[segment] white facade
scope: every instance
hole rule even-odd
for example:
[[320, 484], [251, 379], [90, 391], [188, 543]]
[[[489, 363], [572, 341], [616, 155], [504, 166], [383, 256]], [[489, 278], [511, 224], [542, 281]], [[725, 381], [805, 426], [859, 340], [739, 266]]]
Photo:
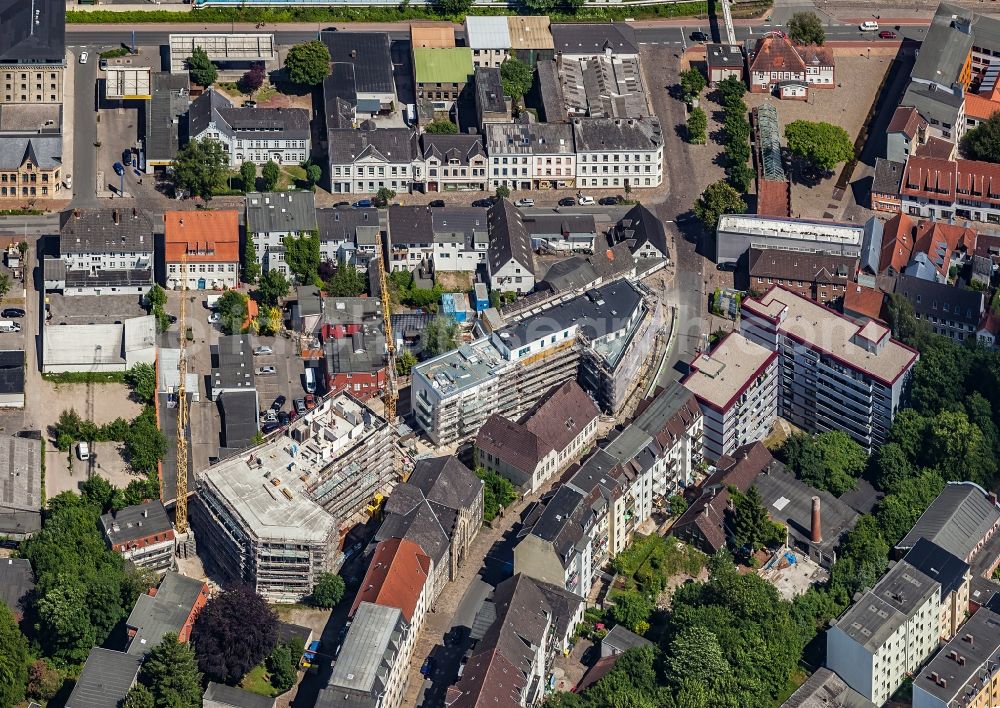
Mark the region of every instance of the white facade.
[[292, 139], [272, 136], [250, 139], [244, 136], [239, 136], [225, 125], [219, 126], [213, 121], [207, 129], [192, 138], [201, 140], [206, 138], [216, 140], [223, 145], [228, 156], [230, 167], [237, 168], [244, 162], [248, 161], [262, 166], [271, 160], [279, 164], [291, 164], [296, 165], [306, 160], [310, 153], [310, 139]]
[[432, 254], [436, 270], [447, 271], [474, 272], [480, 264], [486, 264], [488, 244], [484, 233], [484, 238], [474, 240], [473, 250], [468, 250], [464, 242], [457, 239], [444, 238], [435, 236]]
[[578, 151], [576, 158], [577, 187], [583, 188], [623, 187], [627, 185], [631, 188], [646, 188], [659, 186], [662, 182], [663, 172], [663, 151], [661, 145], [654, 149], [639, 151]]
[[535, 286], [535, 275], [530, 269], [512, 258], [495, 270], [489, 268], [490, 289], [505, 292], [514, 292], [521, 294], [531, 292]]
[[[192, 290], [209, 288], [218, 289], [230, 289], [237, 288], [239, 284], [238, 275], [239, 262], [187, 263], [187, 288]], [[182, 263], [167, 263], [167, 286], [171, 289], [179, 289], [183, 288]]]
[[173, 563], [175, 542], [172, 534], [165, 534], [165, 540], [144, 545], [140, 547], [126, 544], [119, 552], [122, 557], [137, 566], [151, 569], [161, 573], [169, 569]]
[[[415, 160], [404, 162], [392, 162], [375, 155], [369, 155], [352, 163], [340, 163], [330, 162], [332, 193], [375, 194], [380, 188], [385, 187], [397, 192], [411, 192], [415, 183], [422, 183], [425, 178], [425, 167], [422, 160]], [[336, 137], [336, 132], [331, 130], [331, 137]]]

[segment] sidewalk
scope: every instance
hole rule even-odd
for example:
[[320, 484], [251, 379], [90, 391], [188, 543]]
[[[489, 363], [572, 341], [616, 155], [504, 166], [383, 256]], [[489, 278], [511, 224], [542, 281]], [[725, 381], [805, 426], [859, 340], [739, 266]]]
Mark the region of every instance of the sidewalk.
[[[74, 174], [74, 132], [73, 119], [75, 107], [75, 71], [76, 57], [73, 52], [67, 49], [65, 55], [67, 67], [63, 73], [62, 144], [62, 178], [63, 182]], [[72, 201], [74, 194], [73, 189], [79, 184], [74, 181], [70, 190], [64, 187], [63, 198]]]

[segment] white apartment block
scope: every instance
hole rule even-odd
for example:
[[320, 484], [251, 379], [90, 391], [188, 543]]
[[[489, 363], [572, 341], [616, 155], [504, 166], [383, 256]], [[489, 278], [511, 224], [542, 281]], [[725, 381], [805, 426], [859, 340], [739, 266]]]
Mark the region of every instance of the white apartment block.
[[573, 131], [568, 124], [489, 123], [485, 126], [486, 148], [489, 158], [489, 189], [494, 190], [503, 184], [513, 191], [547, 188], [571, 188], [575, 185], [576, 173], [576, 156], [574, 152]]
[[734, 332], [727, 336], [712, 349], [697, 356], [690, 366], [691, 372], [683, 381], [684, 386], [694, 393], [704, 416], [704, 452], [709, 459], [717, 460], [723, 455], [730, 455], [740, 446], [763, 439], [770, 431], [778, 412], [778, 357], [775, 352]]
[[572, 124], [576, 157], [577, 186], [581, 188], [647, 188], [660, 186], [663, 176], [663, 138], [661, 124], [657, 118], [575, 118]]
[[877, 705], [883, 705], [901, 685], [906, 677], [916, 671], [938, 646], [939, 636], [938, 620], [940, 584], [903, 560], [891, 567], [874, 588], [868, 591], [832, 623], [827, 632], [827, 667], [839, 674], [850, 687]]
[[913, 368], [919, 356], [915, 350], [891, 338], [889, 328], [874, 321], [860, 325], [817, 303], [776, 285], [758, 299], [746, 298], [741, 305], [740, 331], [744, 337], [779, 356], [779, 415], [808, 432], [842, 430], [870, 451], [886, 441], [893, 418], [899, 408]]
[[750, 248], [773, 249], [848, 256], [860, 256], [866, 230], [882, 227], [879, 221], [873, 218], [863, 225], [828, 221], [784, 218], [747, 214], [729, 214], [720, 216], [716, 236], [716, 262], [720, 264], [738, 261]]
[[306, 235], [318, 230], [318, 224], [313, 193], [308, 191], [296, 192], [246, 193], [246, 237], [253, 240], [258, 260], [264, 271], [277, 270], [291, 280], [292, 276], [285, 259], [284, 238]]
[[419, 149], [417, 133], [409, 128], [374, 128], [366, 123], [359, 129], [335, 129], [329, 131], [329, 169], [331, 192], [342, 194], [375, 194], [380, 188], [385, 187], [397, 192], [411, 192], [415, 183], [423, 183], [425, 178], [425, 164]]

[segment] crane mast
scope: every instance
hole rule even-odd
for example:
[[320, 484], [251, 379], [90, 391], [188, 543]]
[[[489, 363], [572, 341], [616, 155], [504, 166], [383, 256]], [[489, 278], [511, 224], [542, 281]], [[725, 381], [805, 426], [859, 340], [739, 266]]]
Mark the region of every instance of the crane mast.
[[396, 422], [396, 410], [398, 398], [397, 379], [394, 337], [391, 322], [390, 300], [381, 242], [378, 238], [376, 244], [376, 254], [383, 320], [388, 358], [387, 375], [387, 386], [384, 399], [386, 418], [390, 426], [394, 426]]
[[188, 529], [188, 447], [187, 443], [188, 409], [186, 394], [186, 375], [187, 371], [186, 350], [186, 306], [188, 290], [188, 269], [186, 245], [181, 258], [182, 294], [180, 304], [178, 321], [179, 327], [179, 379], [177, 391], [178, 399], [178, 412], [176, 442], [177, 459], [176, 464], [177, 476], [176, 485], [175, 524], [178, 534], [186, 534]]

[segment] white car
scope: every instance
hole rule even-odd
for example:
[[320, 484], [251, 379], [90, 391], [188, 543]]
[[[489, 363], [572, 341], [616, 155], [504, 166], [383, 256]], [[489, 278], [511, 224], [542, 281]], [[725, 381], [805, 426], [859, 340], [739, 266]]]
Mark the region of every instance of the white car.
[[276, 374], [276, 370], [275, 366], [268, 365], [257, 368], [257, 375], [272, 375]]
[[86, 461], [90, 459], [89, 446], [86, 441], [82, 441], [78, 443], [78, 456], [81, 461]]
[[269, 355], [273, 354], [273, 349], [269, 346], [263, 345], [255, 348], [253, 352], [254, 356]]
[[208, 322], [211, 324], [215, 324], [221, 321], [221, 314], [218, 312], [212, 312], [208, 317]]
[[869, 20], [864, 22], [859, 25], [859, 29], [862, 31], [879, 31], [879, 26], [877, 22]]
[[534, 202], [532, 198], [523, 198], [515, 201], [515, 206], [520, 207], [534, 207]]
[[589, 196], [580, 196], [578, 200], [578, 204], [582, 206], [589, 205], [593, 205], [596, 203], [594, 198]]
[[79, 63], [81, 64], [85, 64], [87, 63], [89, 58], [89, 54], [87, 51], [83, 51], [80, 55], [79, 59]]

